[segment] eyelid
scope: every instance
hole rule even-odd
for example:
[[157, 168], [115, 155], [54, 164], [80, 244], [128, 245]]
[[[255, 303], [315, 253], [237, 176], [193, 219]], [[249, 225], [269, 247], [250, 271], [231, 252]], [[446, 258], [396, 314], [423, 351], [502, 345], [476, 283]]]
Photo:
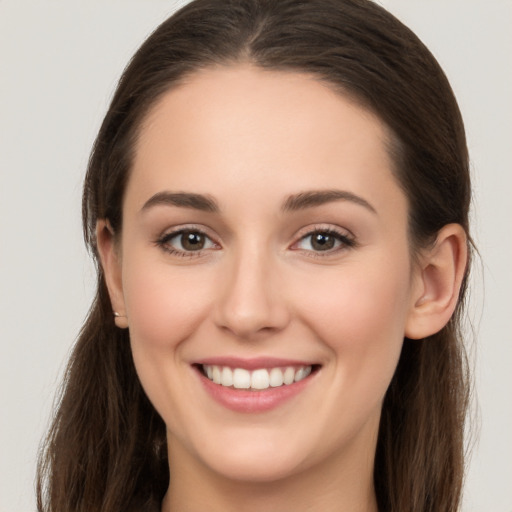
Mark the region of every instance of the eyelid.
[[[341, 251], [356, 247], [357, 243], [355, 236], [350, 230], [329, 224], [317, 224], [302, 229], [297, 233], [296, 240], [290, 248], [293, 250], [302, 251], [314, 257], [325, 257], [336, 254]], [[309, 236], [311, 236], [316, 233], [325, 233], [336, 237], [341, 242], [341, 246], [324, 251], [316, 251], [305, 249], [301, 249], [296, 247], [299, 243]]]
[[[213, 250], [217, 250], [221, 247], [215, 236], [210, 234], [211, 230], [202, 225], [192, 224], [184, 224], [182, 225], [174, 226], [165, 230], [158, 236], [154, 242], [155, 245], [164, 251], [175, 256], [186, 257], [190, 258], [204, 256], [204, 253], [209, 252]], [[200, 249], [196, 251], [191, 251], [181, 250], [168, 245], [169, 240], [186, 232], [198, 233], [206, 237], [216, 247]]]
[[296, 237], [300, 238], [309, 234], [317, 232], [332, 232], [338, 234], [347, 238], [355, 239], [355, 235], [347, 228], [339, 226], [334, 224], [326, 223], [314, 223], [316, 224], [309, 225], [302, 228], [298, 231]]

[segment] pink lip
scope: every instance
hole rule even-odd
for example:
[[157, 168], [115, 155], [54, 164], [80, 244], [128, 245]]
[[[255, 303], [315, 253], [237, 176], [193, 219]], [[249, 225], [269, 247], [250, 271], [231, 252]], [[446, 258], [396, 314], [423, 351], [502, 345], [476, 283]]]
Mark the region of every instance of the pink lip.
[[248, 370], [253, 370], [265, 368], [286, 367], [291, 366], [296, 367], [313, 365], [314, 363], [310, 362], [279, 358], [269, 357], [262, 357], [246, 359], [228, 356], [230, 357], [214, 357], [203, 359], [199, 361], [194, 361], [194, 364], [203, 365], [226, 366], [232, 368], [242, 368]]
[[[285, 385], [260, 391], [255, 391], [241, 390], [216, 384], [210, 380], [197, 368], [197, 374], [203, 387], [210, 396], [219, 404], [233, 411], [243, 413], [260, 413], [272, 410], [291, 399], [300, 393], [309, 385], [317, 372], [310, 374], [307, 378], [289, 385]], [[270, 363], [268, 359], [245, 361], [246, 365], [240, 365], [240, 360], [238, 360], [232, 365], [233, 359], [229, 364], [225, 358], [222, 358], [222, 363], [212, 363], [213, 359], [197, 364], [208, 364], [238, 368], [253, 369], [286, 366], [301, 366], [305, 364], [289, 361], [272, 359]], [[250, 362], [250, 367], [246, 366]]]

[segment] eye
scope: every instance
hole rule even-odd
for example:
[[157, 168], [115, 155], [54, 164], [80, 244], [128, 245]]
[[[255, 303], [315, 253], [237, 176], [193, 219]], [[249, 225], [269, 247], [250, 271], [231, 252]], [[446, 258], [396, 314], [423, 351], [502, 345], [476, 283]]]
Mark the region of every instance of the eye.
[[203, 250], [214, 249], [218, 247], [206, 234], [199, 230], [185, 229], [168, 233], [161, 237], [156, 243], [169, 253], [181, 256], [191, 256], [191, 253], [198, 253]]
[[355, 241], [348, 236], [337, 231], [323, 229], [313, 231], [307, 234], [300, 239], [295, 246], [297, 249], [316, 252], [335, 252], [339, 249], [341, 249], [355, 246]]

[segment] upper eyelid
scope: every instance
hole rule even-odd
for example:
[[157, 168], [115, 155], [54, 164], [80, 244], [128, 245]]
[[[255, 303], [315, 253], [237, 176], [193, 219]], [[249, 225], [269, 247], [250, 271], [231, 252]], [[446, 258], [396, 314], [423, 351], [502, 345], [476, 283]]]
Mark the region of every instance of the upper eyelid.
[[355, 235], [348, 229], [330, 224], [316, 224], [314, 225], [305, 227], [300, 229], [297, 233], [297, 239], [299, 240], [307, 236], [317, 232], [327, 232], [337, 234], [341, 236], [345, 236], [346, 238], [355, 239]]
[[160, 239], [176, 236], [182, 233], [187, 231], [196, 232], [203, 234], [212, 240], [217, 237], [211, 233], [212, 231], [211, 229], [202, 225], [192, 224], [184, 224], [180, 225], [174, 226], [172, 228], [168, 228], [162, 231], [161, 235], [157, 236]]

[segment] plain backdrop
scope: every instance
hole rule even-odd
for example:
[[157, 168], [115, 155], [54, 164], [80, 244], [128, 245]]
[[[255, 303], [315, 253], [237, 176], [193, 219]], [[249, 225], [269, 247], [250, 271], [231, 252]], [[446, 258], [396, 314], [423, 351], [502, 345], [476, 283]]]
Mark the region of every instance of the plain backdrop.
[[[0, 512], [35, 511], [34, 488], [35, 463], [39, 442], [47, 426], [56, 389], [71, 347], [90, 304], [95, 273], [82, 244], [80, 217], [81, 183], [92, 143], [122, 68], [146, 36], [182, 2], [155, 0], [52, 0], [0, 0]], [[452, 83], [466, 123], [474, 183], [473, 234], [481, 253], [482, 263], [477, 262], [472, 283], [471, 318], [476, 332], [473, 354], [478, 407], [473, 429], [480, 432], [469, 466], [463, 512], [512, 512], [512, 311], [510, 295], [512, 288], [512, 182], [511, 175], [512, 105], [512, 0], [383, 0], [379, 1], [415, 31], [437, 57]]]

